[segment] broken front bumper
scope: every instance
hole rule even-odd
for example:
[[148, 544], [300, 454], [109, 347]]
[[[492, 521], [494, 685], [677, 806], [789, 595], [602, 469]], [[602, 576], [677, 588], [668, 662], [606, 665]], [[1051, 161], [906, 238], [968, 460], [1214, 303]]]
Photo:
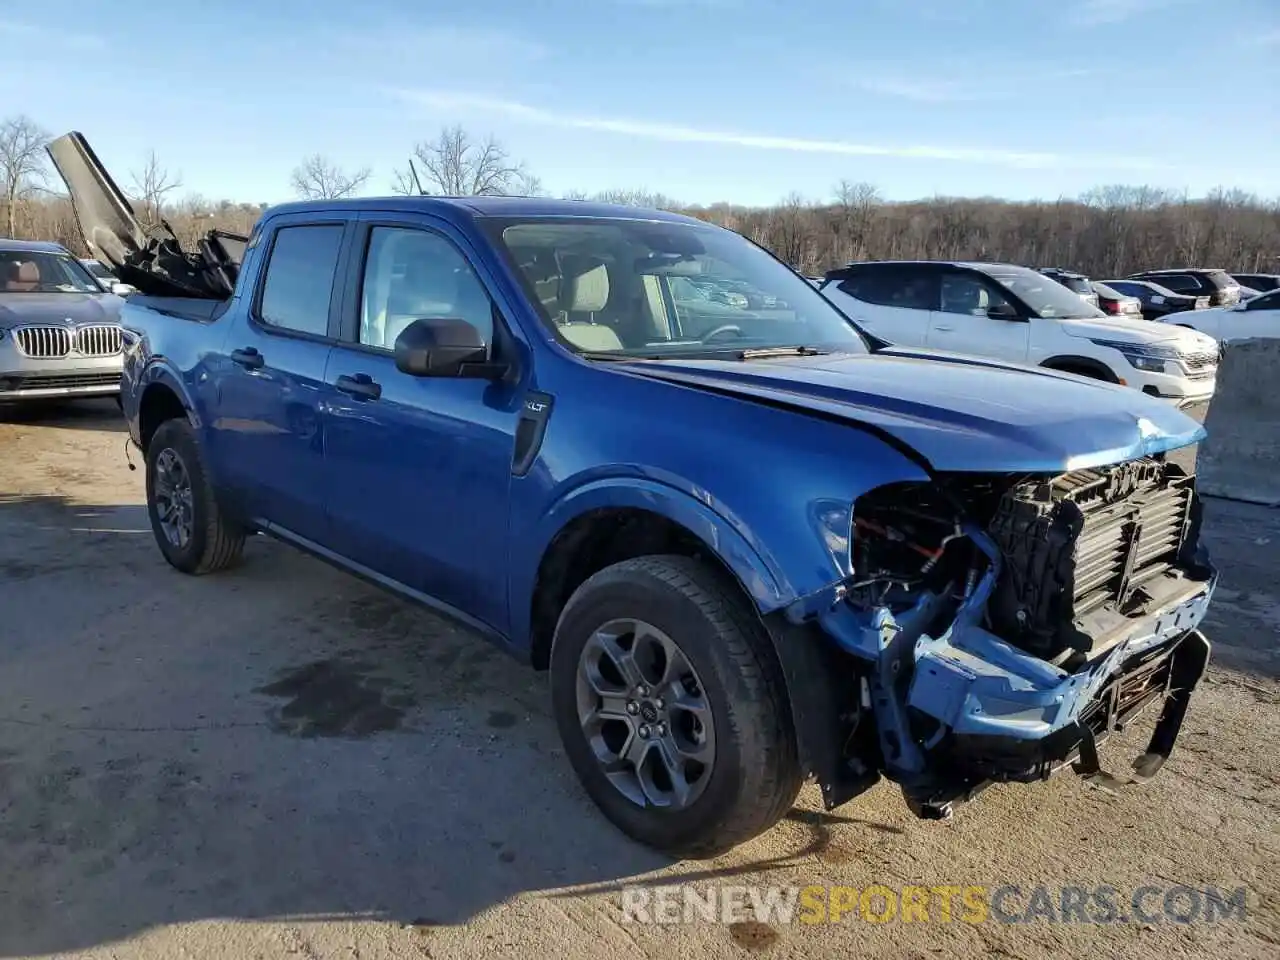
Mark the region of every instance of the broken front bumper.
[[[1208, 665], [1209, 643], [1198, 630], [1217, 584], [1217, 572], [1204, 560], [1191, 569], [1166, 576], [1146, 615], [1118, 618], [1097, 636], [1091, 660], [1071, 673], [1008, 644], [979, 625], [999, 569], [989, 571], [944, 633], [935, 638], [922, 631], [935, 612], [927, 602], [896, 618], [884, 610], [869, 613], [838, 602], [819, 618], [824, 634], [867, 665], [861, 704], [874, 720], [881, 772], [901, 784], [911, 806], [921, 817], [948, 817], [953, 801], [968, 799], [992, 782], [1038, 780], [1074, 760], [1076, 771], [1105, 787], [1124, 782], [1102, 771], [1095, 746], [1142, 709], [1163, 697], [1165, 705], [1148, 749], [1135, 763], [1129, 782], [1143, 782], [1159, 769], [1175, 742], [1191, 694]], [[865, 774], [823, 788], [829, 806], [839, 805], [868, 784]]]

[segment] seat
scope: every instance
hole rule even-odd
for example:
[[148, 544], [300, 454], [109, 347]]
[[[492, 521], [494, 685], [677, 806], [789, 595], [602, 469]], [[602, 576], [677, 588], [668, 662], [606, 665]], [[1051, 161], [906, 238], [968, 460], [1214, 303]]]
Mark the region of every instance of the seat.
[[[560, 285], [559, 296], [560, 318], [556, 319], [559, 333], [572, 344], [582, 350], [591, 351], [621, 350], [624, 345], [614, 330], [609, 326], [595, 322], [595, 314], [607, 307], [610, 291], [609, 274], [606, 264], [598, 263], [585, 269], [582, 265], [564, 276]], [[573, 315], [588, 314], [587, 320], [573, 320]]]
[[6, 266], [6, 274], [5, 291], [10, 292], [31, 292], [37, 290], [40, 285], [41, 277], [37, 264], [31, 261], [10, 261]]

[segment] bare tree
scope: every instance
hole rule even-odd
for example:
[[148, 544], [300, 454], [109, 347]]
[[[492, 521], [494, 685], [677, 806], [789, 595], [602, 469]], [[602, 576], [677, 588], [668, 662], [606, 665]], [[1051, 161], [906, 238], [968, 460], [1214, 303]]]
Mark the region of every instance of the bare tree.
[[[504, 147], [492, 136], [477, 142], [460, 126], [443, 129], [435, 140], [420, 142], [414, 148], [413, 159], [417, 161], [425, 190], [447, 196], [507, 195], [525, 190], [531, 186], [541, 190], [541, 182], [527, 171], [523, 164], [513, 161]], [[401, 192], [414, 192], [411, 171], [397, 172], [397, 189]]]
[[141, 171], [135, 171], [130, 174], [134, 190], [135, 198], [142, 208], [143, 222], [148, 225], [156, 225], [161, 221], [167, 196], [183, 184], [179, 175], [173, 175], [159, 164], [154, 149], [149, 154], [145, 165]]
[[339, 167], [317, 153], [307, 158], [292, 172], [291, 181], [295, 192], [304, 199], [334, 199], [350, 197], [370, 179], [371, 171], [367, 166], [349, 175]]
[[45, 145], [51, 136], [24, 114], [4, 120], [0, 125], [0, 183], [6, 203], [7, 217], [7, 236], [14, 237], [17, 231], [17, 203], [37, 184], [42, 184], [47, 178]]

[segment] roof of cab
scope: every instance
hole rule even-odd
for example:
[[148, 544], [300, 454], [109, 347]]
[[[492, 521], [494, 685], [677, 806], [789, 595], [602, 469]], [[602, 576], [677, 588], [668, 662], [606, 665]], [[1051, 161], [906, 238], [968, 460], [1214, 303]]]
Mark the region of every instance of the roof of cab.
[[65, 254], [70, 252], [63, 246], [55, 242], [0, 238], [0, 250], [6, 250], [55, 253]]
[[345, 210], [368, 211], [418, 212], [471, 219], [489, 218], [574, 217], [680, 222], [707, 225], [705, 221], [666, 211], [629, 206], [586, 201], [506, 196], [445, 197], [435, 196], [392, 196], [326, 200], [295, 201], [277, 205], [267, 211], [263, 218], [286, 214]]

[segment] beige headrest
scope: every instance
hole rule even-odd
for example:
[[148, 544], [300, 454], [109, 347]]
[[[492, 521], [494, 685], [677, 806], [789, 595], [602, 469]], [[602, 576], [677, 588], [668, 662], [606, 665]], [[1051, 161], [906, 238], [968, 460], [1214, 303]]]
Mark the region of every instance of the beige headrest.
[[608, 271], [603, 263], [585, 272], [565, 277], [560, 290], [562, 309], [568, 312], [584, 312], [593, 313], [603, 310], [608, 301], [610, 289]]
[[613, 329], [602, 324], [584, 323], [569, 323], [559, 325], [558, 329], [561, 335], [572, 344], [582, 350], [589, 351], [606, 351], [622, 349], [623, 344]]

